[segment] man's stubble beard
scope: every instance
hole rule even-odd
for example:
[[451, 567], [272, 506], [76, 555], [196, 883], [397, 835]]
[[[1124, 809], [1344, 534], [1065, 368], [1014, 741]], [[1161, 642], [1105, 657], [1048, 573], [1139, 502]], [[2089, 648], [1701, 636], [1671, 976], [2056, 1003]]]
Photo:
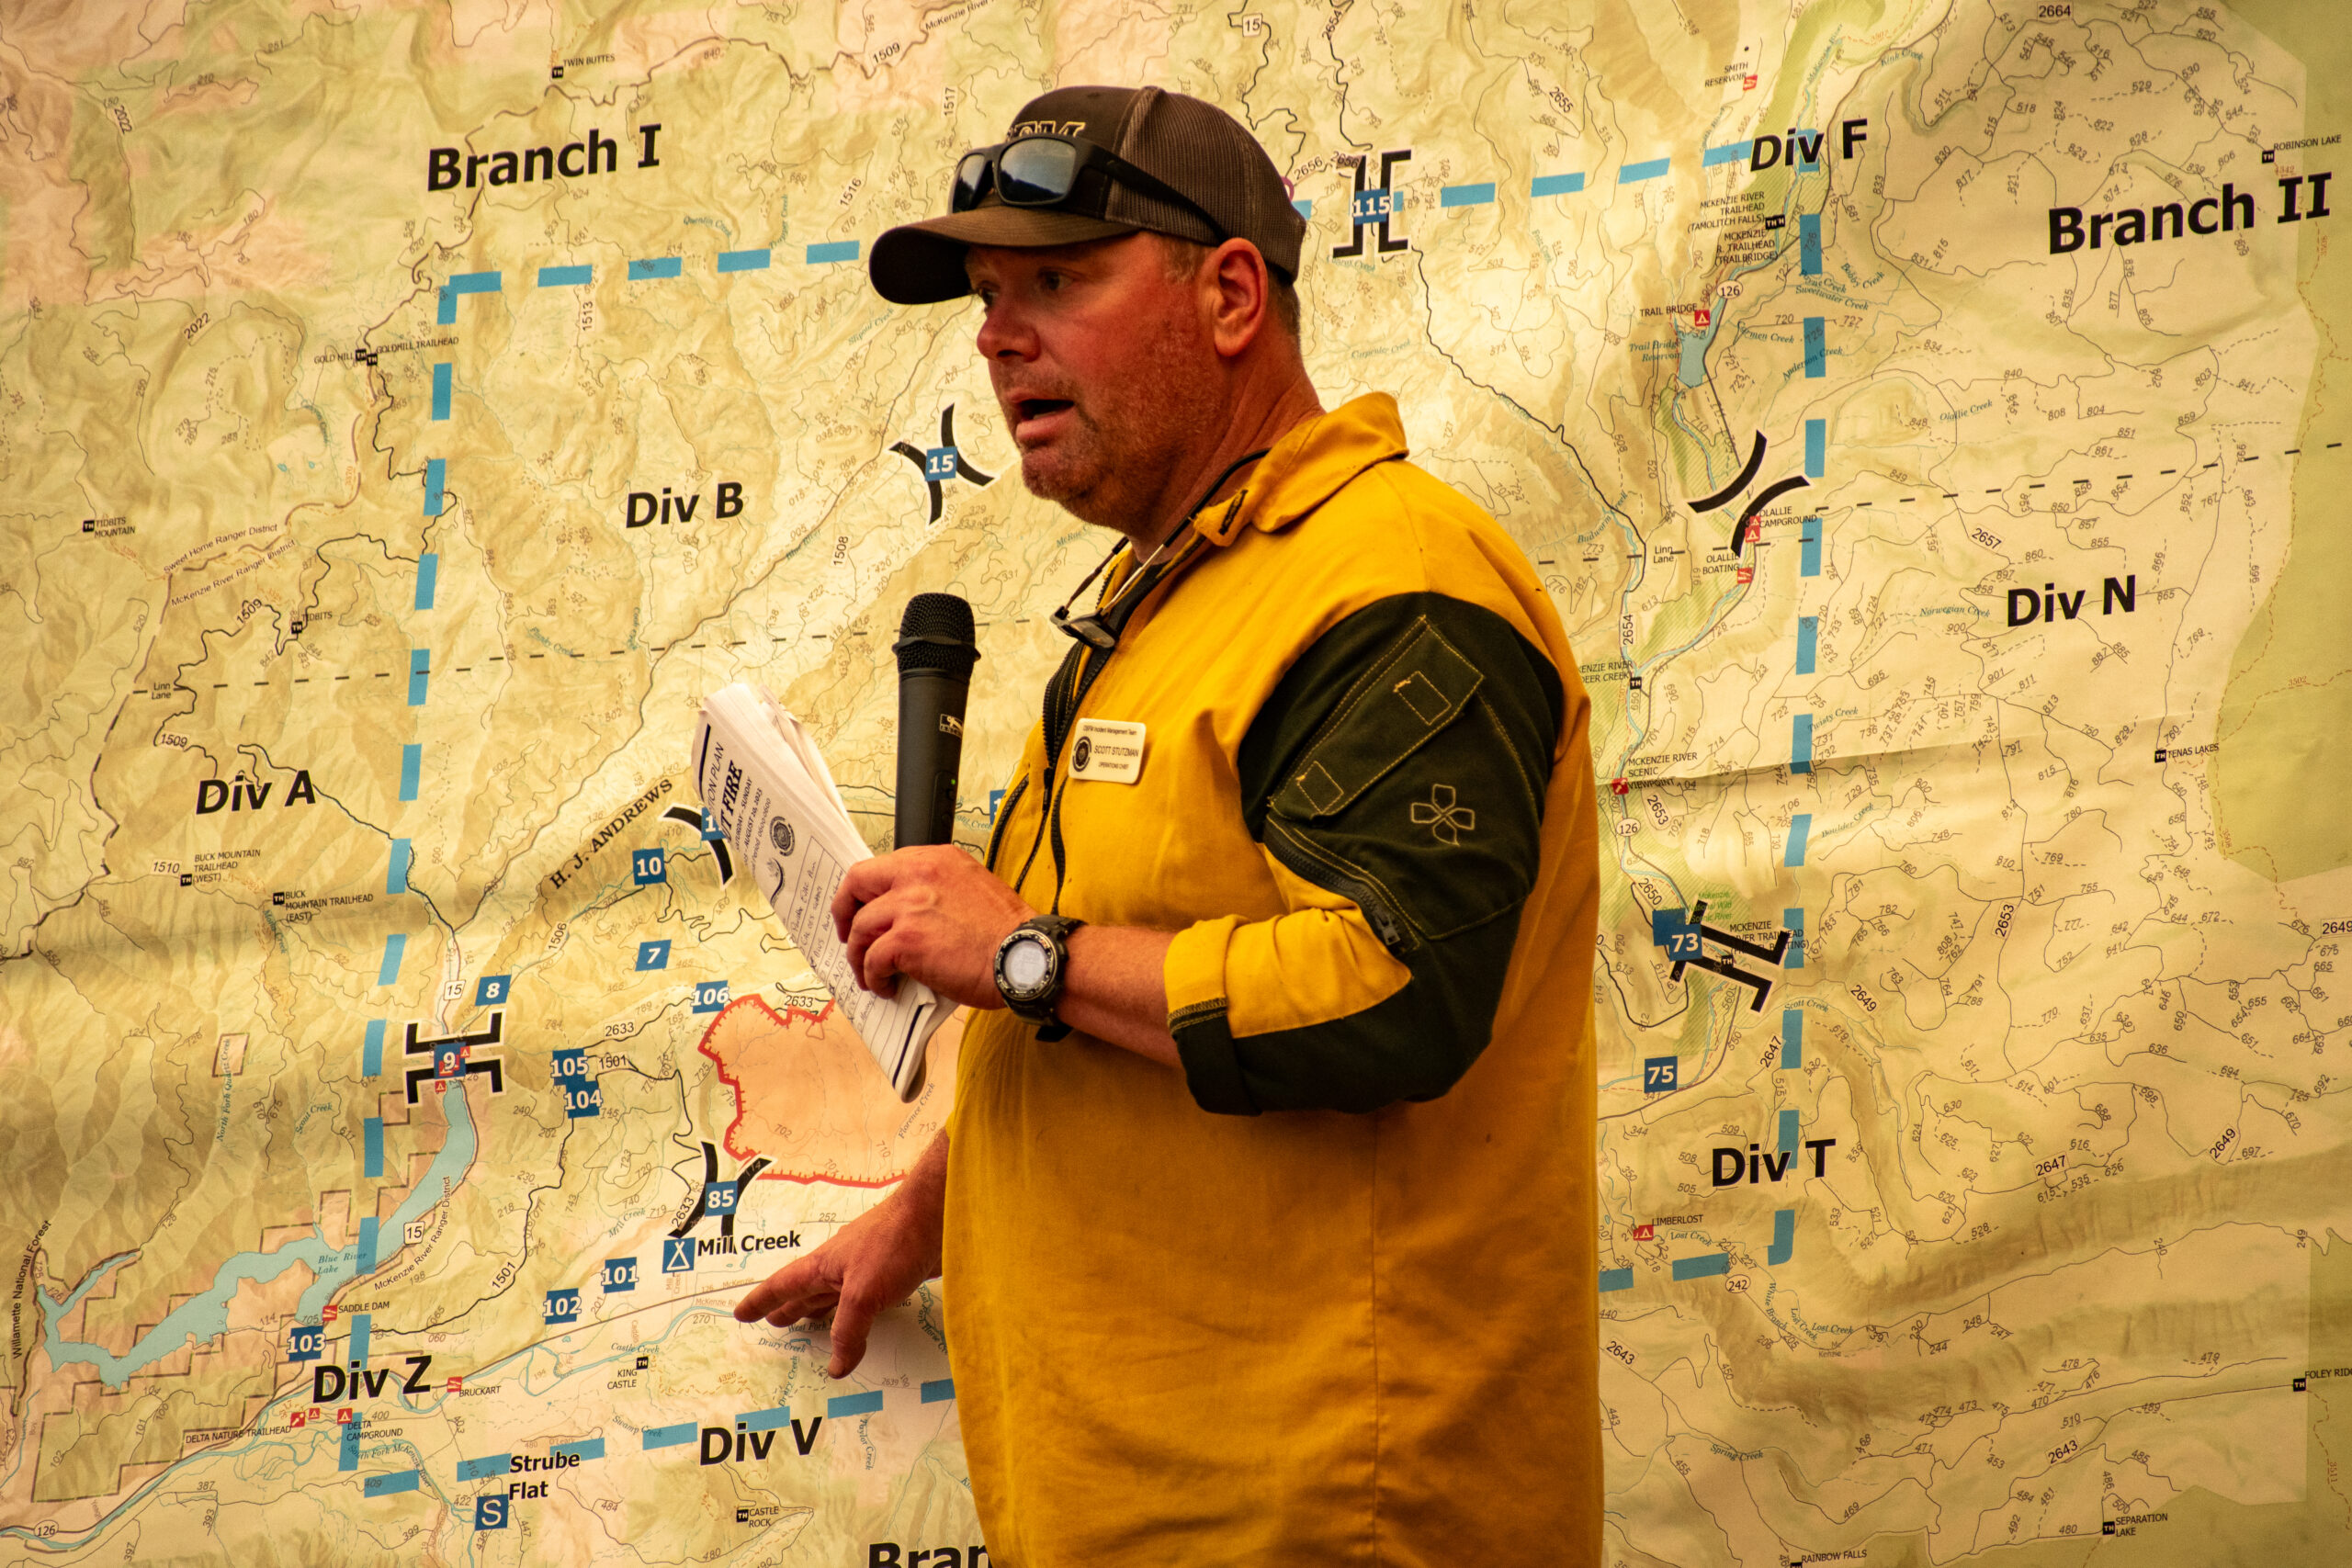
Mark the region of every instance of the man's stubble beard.
[[1124, 529], [1143, 520], [1161, 500], [1183, 452], [1206, 434], [1216, 400], [1212, 355], [1193, 321], [1163, 317], [1137, 355], [1138, 371], [1089, 389], [1072, 406], [1076, 430], [1048, 451], [1023, 450], [1021, 472], [1024, 487], [1041, 499], [1054, 502], [1085, 523]]

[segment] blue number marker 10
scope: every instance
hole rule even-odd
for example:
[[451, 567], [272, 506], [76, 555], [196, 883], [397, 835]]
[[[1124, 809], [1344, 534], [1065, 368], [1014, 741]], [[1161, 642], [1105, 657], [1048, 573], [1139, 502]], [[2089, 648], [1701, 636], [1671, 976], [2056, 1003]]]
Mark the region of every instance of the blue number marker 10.
[[635, 884], [640, 886], [666, 883], [666, 858], [664, 851], [659, 848], [635, 850], [632, 856], [632, 866]]

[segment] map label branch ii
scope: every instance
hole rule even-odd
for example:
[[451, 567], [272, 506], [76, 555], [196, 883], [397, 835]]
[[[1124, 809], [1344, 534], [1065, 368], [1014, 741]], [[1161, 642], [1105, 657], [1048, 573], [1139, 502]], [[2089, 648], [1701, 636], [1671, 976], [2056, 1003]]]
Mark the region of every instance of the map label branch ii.
[[[2254, 195], [2225, 182], [2220, 197], [2207, 197], [2187, 204], [2176, 202], [2088, 214], [2076, 206], [2049, 208], [2049, 254], [2059, 255], [2087, 247], [2096, 251], [2109, 243], [2119, 247], [2193, 234], [2202, 236], [2254, 228], [2256, 222]], [[2282, 209], [2274, 220], [2288, 223], [2333, 216], [2325, 197], [2331, 172], [2281, 177]]]

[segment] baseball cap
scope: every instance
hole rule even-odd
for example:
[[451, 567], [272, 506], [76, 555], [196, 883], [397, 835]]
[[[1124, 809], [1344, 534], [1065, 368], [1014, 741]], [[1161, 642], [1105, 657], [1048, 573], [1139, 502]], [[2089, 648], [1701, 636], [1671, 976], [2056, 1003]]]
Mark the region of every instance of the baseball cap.
[[959, 298], [970, 292], [963, 255], [970, 244], [1027, 248], [1079, 243], [1147, 230], [1212, 245], [1230, 237], [1249, 240], [1283, 278], [1295, 280], [1306, 226], [1271, 158], [1249, 130], [1226, 112], [1206, 101], [1155, 87], [1077, 86], [1059, 88], [1033, 99], [1017, 113], [1006, 139], [1035, 134], [1069, 136], [1094, 143], [1181, 194], [1200, 210], [1129, 187], [1098, 167], [1083, 170], [1067, 198], [1052, 207], [1006, 206], [992, 186], [973, 209], [888, 230], [876, 241], [869, 256], [869, 276], [878, 293], [897, 304], [928, 303]]

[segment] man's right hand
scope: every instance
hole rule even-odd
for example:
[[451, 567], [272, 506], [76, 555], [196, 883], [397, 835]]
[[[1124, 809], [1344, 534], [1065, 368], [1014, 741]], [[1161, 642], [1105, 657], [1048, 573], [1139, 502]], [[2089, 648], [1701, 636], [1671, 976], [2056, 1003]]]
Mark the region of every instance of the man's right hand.
[[745, 1324], [763, 1320], [780, 1328], [831, 1315], [832, 1349], [827, 1373], [835, 1380], [845, 1376], [862, 1361], [874, 1316], [904, 1301], [924, 1281], [940, 1274], [947, 1140], [944, 1132], [926, 1150], [897, 1190], [809, 1254], [775, 1272], [736, 1304], [733, 1315]]

